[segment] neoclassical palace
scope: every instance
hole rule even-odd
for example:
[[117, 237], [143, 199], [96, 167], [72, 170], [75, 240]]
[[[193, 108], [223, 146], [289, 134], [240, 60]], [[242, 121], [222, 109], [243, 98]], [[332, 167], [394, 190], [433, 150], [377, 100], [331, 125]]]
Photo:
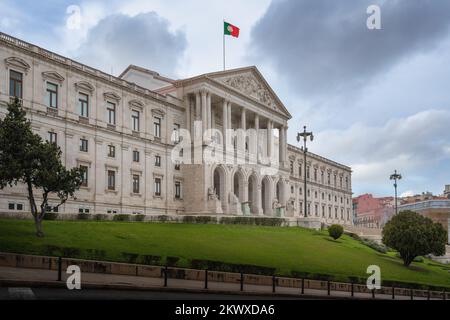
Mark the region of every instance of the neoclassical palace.
[[[55, 143], [61, 148], [63, 161], [67, 168], [80, 167], [84, 173], [82, 185], [75, 198], [56, 209], [60, 213], [95, 213], [112, 214], [257, 216], [266, 217], [282, 217], [298, 225], [304, 222], [352, 224], [351, 168], [307, 151], [306, 168], [303, 150], [287, 143], [287, 125], [291, 115], [255, 66], [204, 74], [186, 79], [176, 80], [162, 76], [153, 71], [132, 65], [116, 77], [0, 32], [0, 116], [5, 117], [8, 102], [15, 97], [19, 98], [31, 121], [33, 130], [47, 140]], [[0, 190], [0, 212], [27, 212], [28, 206], [25, 188], [21, 185]], [[304, 209], [305, 192], [307, 213]], [[304, 191], [304, 179], [308, 181]]]

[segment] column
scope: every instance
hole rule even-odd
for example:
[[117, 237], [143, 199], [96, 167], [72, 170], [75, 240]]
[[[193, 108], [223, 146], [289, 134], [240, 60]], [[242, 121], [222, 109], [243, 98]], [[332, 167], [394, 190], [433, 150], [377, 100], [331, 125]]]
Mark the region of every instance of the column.
[[258, 162], [260, 157], [258, 153], [259, 153], [259, 126], [260, 128], [259, 119], [259, 115], [257, 114], [255, 114], [255, 124], [256, 136], [254, 149], [256, 160], [255, 158], [256, 162]]
[[223, 146], [225, 149], [226, 141], [226, 133], [228, 126], [228, 101], [224, 99], [223, 101], [222, 120], [222, 136], [223, 134], [222, 141]]
[[241, 129], [246, 130], [246, 112], [245, 108], [242, 108], [241, 113]]
[[202, 138], [204, 134], [207, 127], [207, 120], [208, 122], [207, 115], [207, 92], [204, 90], [201, 91], [201, 96], [202, 114]]
[[201, 109], [200, 100], [200, 93], [198, 90], [195, 94], [195, 118], [197, 121], [200, 120]]
[[231, 112], [231, 102], [228, 102], [228, 112], [227, 110], [228, 114], [227, 118], [228, 120], [228, 128], [231, 129], [232, 129], [232, 125]]
[[272, 128], [273, 128], [272, 121], [269, 119], [267, 119], [267, 156], [270, 160], [272, 157], [272, 135], [273, 137]]
[[285, 151], [286, 147], [285, 143], [286, 139], [286, 135], [285, 126], [282, 125], [279, 130], [279, 158], [280, 166], [283, 167], [284, 167], [285, 163]]
[[213, 128], [212, 127], [212, 123], [211, 106], [211, 93], [207, 93], [206, 105], [207, 111], [207, 124], [206, 128], [209, 129]]

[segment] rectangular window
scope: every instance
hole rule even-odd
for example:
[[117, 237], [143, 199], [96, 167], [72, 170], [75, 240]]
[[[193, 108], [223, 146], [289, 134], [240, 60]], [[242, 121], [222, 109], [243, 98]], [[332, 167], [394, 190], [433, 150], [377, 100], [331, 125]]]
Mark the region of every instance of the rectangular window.
[[154, 190], [155, 196], [161, 196], [161, 179], [159, 178], [155, 178], [154, 181]]
[[108, 190], [115, 190], [115, 171], [111, 170], [108, 170]]
[[79, 107], [79, 115], [83, 117], [88, 118], [89, 116], [89, 96], [83, 93], [79, 93], [79, 97], [78, 101]]
[[155, 158], [155, 166], [160, 167], [161, 165], [161, 157], [158, 155], [156, 155]]
[[9, 211], [10, 210], [14, 210], [15, 208], [15, 204], [13, 203], [9, 203], [8, 206]]
[[87, 187], [88, 185], [88, 167], [86, 166], [80, 165], [80, 168], [82, 172], [82, 181], [81, 186]]
[[135, 150], [133, 152], [133, 161], [135, 162], [139, 162], [139, 151]]
[[162, 137], [161, 136], [161, 118], [159, 117], [154, 117], [154, 136], [158, 138]]
[[180, 142], [180, 138], [179, 133], [180, 129], [180, 125], [176, 123], [174, 123], [173, 134], [173, 141], [175, 144]]
[[10, 96], [16, 97], [22, 100], [23, 90], [22, 91], [23, 86], [22, 73], [17, 72], [12, 70], [10, 70]]
[[134, 193], [138, 194], [139, 192], [139, 175], [133, 175], [133, 193]]
[[23, 209], [23, 204], [18, 203], [17, 205], [16, 203], [16, 208], [18, 211], [22, 211]]
[[293, 175], [294, 173], [294, 165], [293, 161], [290, 161], [290, 174]]
[[107, 102], [107, 114], [108, 124], [113, 125], [117, 124], [116, 123], [116, 106], [115, 104], [111, 102]]
[[88, 140], [86, 139], [80, 139], [80, 151], [84, 152], [88, 152]]
[[132, 130], [136, 132], [140, 131], [139, 130], [139, 119], [140, 115], [139, 111], [135, 110], [132, 110]]
[[311, 168], [307, 167], [306, 172], [306, 178], [309, 179], [310, 177], [310, 169]]
[[49, 82], [47, 82], [46, 97], [46, 103], [48, 107], [53, 108], [57, 108], [57, 103], [58, 97], [57, 99], [58, 93], [58, 87], [56, 84]]
[[174, 166], [174, 169], [178, 171], [180, 170], [180, 163], [178, 162], [176, 162]]
[[48, 142], [57, 144], [57, 133], [49, 131], [48, 134]]
[[181, 183], [177, 181], [176, 183], [175, 181], [175, 197], [176, 199], [180, 199], [181, 197]]
[[115, 146], [111, 145], [108, 145], [108, 157], [116, 158], [115, 157]]

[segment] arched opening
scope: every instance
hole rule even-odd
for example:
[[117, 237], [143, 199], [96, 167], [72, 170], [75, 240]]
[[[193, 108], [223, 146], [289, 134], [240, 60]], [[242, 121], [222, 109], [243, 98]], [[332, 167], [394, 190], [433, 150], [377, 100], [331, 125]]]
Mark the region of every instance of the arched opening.
[[244, 191], [244, 176], [242, 172], [241, 171], [237, 171], [234, 173], [233, 180], [233, 192], [235, 195], [239, 200], [239, 202], [243, 202], [245, 198]]
[[270, 180], [266, 175], [262, 181], [261, 187], [262, 205], [263, 211], [265, 215], [271, 215], [273, 211], [272, 208], [272, 204], [271, 189]]
[[250, 208], [250, 212], [254, 214], [257, 214], [257, 193], [256, 195], [257, 189], [257, 183], [256, 176], [252, 174], [249, 178], [248, 187], [248, 199]]
[[221, 202], [222, 206], [222, 208], [225, 213], [226, 208], [227, 198], [225, 192], [225, 174], [224, 169], [220, 167], [216, 167], [214, 170], [213, 177], [213, 185], [216, 195]]

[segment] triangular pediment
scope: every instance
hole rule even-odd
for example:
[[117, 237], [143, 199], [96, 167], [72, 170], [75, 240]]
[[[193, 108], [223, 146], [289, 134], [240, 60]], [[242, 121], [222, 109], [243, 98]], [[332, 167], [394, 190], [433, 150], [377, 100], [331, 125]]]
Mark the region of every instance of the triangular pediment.
[[260, 73], [255, 67], [244, 68], [212, 73], [206, 75], [210, 78], [232, 88], [264, 105], [281, 113], [291, 119], [291, 115]]

